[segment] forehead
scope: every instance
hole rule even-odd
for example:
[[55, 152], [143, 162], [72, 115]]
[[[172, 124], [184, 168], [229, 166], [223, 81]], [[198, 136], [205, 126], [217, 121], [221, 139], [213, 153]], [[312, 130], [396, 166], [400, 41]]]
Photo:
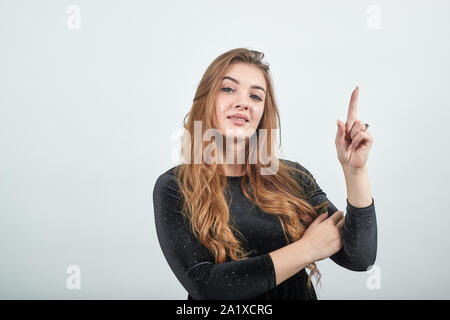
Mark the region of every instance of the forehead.
[[[239, 83], [243, 85], [248, 86], [256, 85], [261, 87], [266, 88], [265, 78], [263, 72], [257, 67], [253, 65], [245, 63], [233, 63], [226, 69], [225, 76], [229, 76], [239, 81]], [[229, 80], [223, 80], [226, 81], [231, 81]]]

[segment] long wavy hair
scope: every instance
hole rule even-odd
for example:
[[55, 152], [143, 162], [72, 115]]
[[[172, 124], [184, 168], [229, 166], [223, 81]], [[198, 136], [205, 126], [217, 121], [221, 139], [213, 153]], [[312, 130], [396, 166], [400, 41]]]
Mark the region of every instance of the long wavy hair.
[[[228, 67], [234, 63], [246, 63], [257, 67], [263, 72], [266, 83], [266, 96], [263, 114], [256, 133], [258, 138], [263, 138], [258, 129], [267, 129], [266, 142], [271, 162], [278, 160], [273, 143], [272, 129], [281, 130], [279, 112], [275, 101], [272, 82], [268, 63], [262, 61], [264, 53], [244, 48], [237, 48], [221, 54], [207, 68], [197, 88], [191, 109], [183, 119], [184, 133], [181, 145], [182, 162], [175, 170], [182, 199], [182, 213], [188, 220], [193, 234], [214, 255], [216, 264], [234, 260], [247, 259], [251, 253], [246, 252], [241, 242], [245, 240], [241, 233], [230, 223], [230, 214], [225, 192], [229, 191], [222, 165], [216, 161], [212, 163], [195, 163], [194, 137], [194, 121], [201, 121], [202, 135], [208, 128], [215, 128], [215, 107], [214, 102], [222, 84], [222, 79]], [[328, 202], [313, 207], [306, 200], [305, 190], [294, 176], [295, 172], [306, 175], [313, 181], [306, 173], [279, 160], [276, 174], [259, 174], [267, 161], [262, 162], [258, 154], [256, 163], [248, 160], [255, 150], [249, 150], [249, 139], [246, 137], [245, 160], [246, 173], [241, 180], [240, 186], [245, 197], [266, 213], [275, 215], [280, 221], [287, 244], [297, 241], [309, 225], [308, 221], [312, 221], [320, 214], [318, 210], [326, 206]], [[305, 267], [311, 271], [308, 277], [308, 288], [311, 288], [311, 277], [316, 274], [316, 284], [319, 283], [321, 275], [315, 263], [311, 263]], [[202, 149], [212, 148], [214, 156], [218, 156], [216, 139], [209, 141], [201, 141]]]

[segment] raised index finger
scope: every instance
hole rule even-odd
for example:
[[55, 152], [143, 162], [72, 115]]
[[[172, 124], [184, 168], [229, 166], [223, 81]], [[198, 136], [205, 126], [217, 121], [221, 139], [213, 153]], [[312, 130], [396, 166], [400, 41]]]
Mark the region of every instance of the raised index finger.
[[351, 121], [355, 121], [357, 118], [357, 111], [358, 101], [359, 91], [359, 87], [357, 86], [352, 93], [349, 105], [347, 118], [347, 122]]
[[349, 137], [351, 131], [354, 124], [357, 119], [357, 107], [358, 103], [359, 87], [357, 86], [352, 93], [349, 105], [347, 119], [345, 125], [346, 137]]

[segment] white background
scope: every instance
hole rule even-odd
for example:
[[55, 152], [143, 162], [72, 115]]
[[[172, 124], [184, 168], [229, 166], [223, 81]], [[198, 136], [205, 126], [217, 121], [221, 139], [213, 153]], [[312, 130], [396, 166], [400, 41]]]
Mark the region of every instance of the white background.
[[[350, 94], [357, 84], [360, 88], [358, 118], [370, 124], [369, 130], [375, 139], [368, 162], [369, 173], [378, 221], [378, 253], [376, 263], [380, 272], [381, 289], [369, 289], [366, 283], [371, 274], [346, 270], [327, 259], [317, 263], [322, 275], [322, 286], [316, 290], [320, 299], [450, 299], [448, 181], [450, 177], [448, 143], [449, 139], [450, 1], [266, 1], [12, 1], [0, 0], [0, 299], [186, 299], [187, 293], [175, 277], [165, 260], [157, 240], [153, 214], [152, 192], [156, 178], [171, 167], [171, 152], [177, 143], [170, 138], [191, 106], [196, 87], [207, 66], [221, 53], [237, 47], [246, 47], [264, 52], [270, 66], [281, 116], [282, 149], [286, 158], [300, 163], [310, 170], [331, 201], [345, 212], [346, 191], [344, 177], [335, 151], [336, 118], [345, 121]], [[66, 285], [69, 265], [78, 265], [81, 270], [81, 290], [69, 290]], [[71, 4], [80, 7], [80, 29], [70, 29], [67, 23], [71, 16], [66, 10]], [[379, 9], [378, 26], [370, 9], [373, 4]]]

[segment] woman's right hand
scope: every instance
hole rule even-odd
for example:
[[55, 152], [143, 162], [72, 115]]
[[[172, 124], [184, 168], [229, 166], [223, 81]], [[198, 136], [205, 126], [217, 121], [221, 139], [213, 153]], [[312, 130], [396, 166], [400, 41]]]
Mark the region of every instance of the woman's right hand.
[[311, 263], [322, 260], [329, 257], [340, 250], [343, 245], [341, 231], [344, 225], [345, 219], [342, 211], [337, 211], [328, 218], [328, 212], [319, 215], [309, 226], [300, 239], [305, 245]]

